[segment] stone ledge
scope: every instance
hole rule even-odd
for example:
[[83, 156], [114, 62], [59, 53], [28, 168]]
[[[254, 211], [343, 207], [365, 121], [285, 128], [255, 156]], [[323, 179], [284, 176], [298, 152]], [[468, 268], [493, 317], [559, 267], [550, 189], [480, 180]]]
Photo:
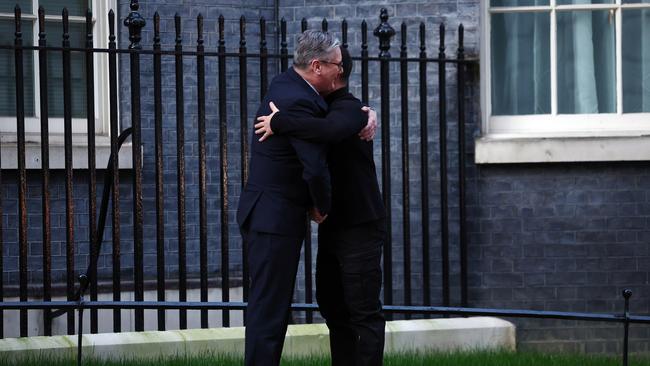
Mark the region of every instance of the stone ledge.
[[650, 160], [650, 137], [646, 134], [627, 136], [573, 136], [551, 137], [527, 137], [488, 135], [475, 139], [475, 164], [526, 163], [582, 162], [623, 161], [645, 161]]
[[[465, 318], [387, 321], [385, 353], [433, 350], [439, 351], [464, 350], [515, 349], [515, 326], [511, 323], [501, 319], [489, 317], [473, 317]], [[135, 357], [142, 358], [189, 353], [212, 352], [227, 354], [243, 354], [244, 346], [244, 328], [240, 327], [181, 330], [91, 334], [83, 336], [84, 357], [111, 358], [115, 359]], [[17, 359], [42, 355], [57, 357], [76, 357], [77, 336], [53, 336], [46, 337], [11, 338], [0, 340], [0, 358], [9, 359]], [[312, 324], [308, 325], [289, 325], [283, 355], [288, 356], [299, 356], [329, 353], [328, 331], [325, 324]]]
[[[74, 134], [72, 142], [72, 163], [73, 169], [88, 169], [88, 144], [86, 135]], [[26, 137], [25, 152], [25, 169], [41, 169], [41, 149], [40, 136], [31, 135]], [[49, 168], [53, 170], [65, 168], [65, 160], [64, 155], [65, 144], [61, 135], [54, 134], [50, 137], [49, 146]], [[10, 170], [17, 169], [17, 143], [11, 139], [5, 139], [0, 133], [0, 140], [2, 140], [0, 151], [2, 155], [1, 168]], [[95, 145], [96, 170], [106, 170], [110, 156], [110, 138], [107, 136], [97, 135]], [[119, 165], [120, 169], [130, 169], [133, 167], [132, 162], [132, 145], [129, 138], [122, 146], [119, 153]]]

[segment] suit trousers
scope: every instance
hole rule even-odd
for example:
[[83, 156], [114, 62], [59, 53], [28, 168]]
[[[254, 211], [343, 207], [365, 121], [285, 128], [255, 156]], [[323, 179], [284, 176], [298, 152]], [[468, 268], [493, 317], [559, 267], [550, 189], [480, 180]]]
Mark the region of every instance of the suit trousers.
[[333, 230], [324, 225], [319, 232], [319, 246], [317, 258], [316, 284], [317, 290], [316, 296], [322, 315], [325, 319], [330, 332], [330, 343], [333, 366], [375, 366], [382, 365], [385, 333], [385, 320], [381, 312], [380, 292], [382, 281], [382, 273], [380, 263], [386, 233], [384, 220], [379, 220], [349, 228]]
[[251, 281], [246, 316], [245, 341], [245, 366], [279, 366], [284, 341], [290, 315], [290, 310], [303, 237], [292, 237], [249, 230], [242, 233], [249, 247], [248, 261]]

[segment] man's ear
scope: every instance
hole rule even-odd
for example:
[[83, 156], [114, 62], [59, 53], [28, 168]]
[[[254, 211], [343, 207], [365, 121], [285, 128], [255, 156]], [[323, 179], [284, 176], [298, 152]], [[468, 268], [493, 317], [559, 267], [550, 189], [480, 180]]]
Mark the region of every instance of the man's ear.
[[320, 75], [321, 73], [321, 66], [322, 66], [319, 60], [315, 59], [314, 59], [310, 62], [310, 66], [312, 70], [315, 74]]

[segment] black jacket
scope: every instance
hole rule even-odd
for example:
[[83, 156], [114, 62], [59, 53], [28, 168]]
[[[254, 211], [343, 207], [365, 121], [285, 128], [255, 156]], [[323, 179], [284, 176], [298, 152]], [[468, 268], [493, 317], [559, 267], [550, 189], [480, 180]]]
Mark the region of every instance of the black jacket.
[[[276, 136], [260, 143], [257, 136], [253, 134], [250, 147], [251, 155], [248, 181], [241, 195], [237, 215], [237, 220], [240, 227], [255, 231], [292, 236], [304, 236], [307, 210], [313, 205], [325, 214], [329, 212], [331, 204], [330, 178], [327, 163], [327, 145], [310, 142], [287, 136]], [[306, 81], [291, 68], [273, 79], [256, 116], [271, 114], [268, 102], [273, 101], [278, 108], [286, 110], [290, 118], [324, 117], [328, 105], [309, 85]]]
[[[322, 225], [333, 228], [345, 228], [385, 217], [385, 210], [379, 189], [374, 161], [372, 141], [367, 142], [360, 139], [357, 134], [367, 123], [367, 114], [361, 110], [362, 103], [344, 88], [332, 93], [326, 97], [329, 107], [326, 118], [294, 118], [291, 114], [282, 110], [273, 117], [271, 124], [274, 133], [281, 136], [291, 136], [311, 141], [331, 143], [328, 159], [332, 185], [332, 206], [330, 214]], [[276, 138], [274, 134], [269, 140]]]

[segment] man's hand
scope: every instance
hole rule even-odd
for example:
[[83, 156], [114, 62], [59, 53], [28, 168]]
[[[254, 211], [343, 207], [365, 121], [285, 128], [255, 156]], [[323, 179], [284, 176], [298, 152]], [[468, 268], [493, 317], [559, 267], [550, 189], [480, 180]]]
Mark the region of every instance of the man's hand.
[[309, 213], [312, 220], [313, 221], [319, 224], [321, 224], [327, 217], [327, 213], [326, 215], [322, 215], [316, 207], [312, 207], [311, 209], [310, 207]]
[[261, 142], [265, 140], [273, 134], [271, 127], [271, 121], [273, 117], [279, 110], [272, 101], [271, 103], [270, 101], [269, 106], [273, 113], [265, 116], [261, 116], [257, 118], [258, 123], [254, 124], [255, 130], [255, 135], [264, 134], [259, 140]]
[[377, 114], [375, 110], [367, 106], [361, 107], [364, 112], [368, 113], [368, 120], [367, 124], [358, 134], [361, 139], [365, 141], [371, 141], [374, 137], [378, 126], [377, 121]]

